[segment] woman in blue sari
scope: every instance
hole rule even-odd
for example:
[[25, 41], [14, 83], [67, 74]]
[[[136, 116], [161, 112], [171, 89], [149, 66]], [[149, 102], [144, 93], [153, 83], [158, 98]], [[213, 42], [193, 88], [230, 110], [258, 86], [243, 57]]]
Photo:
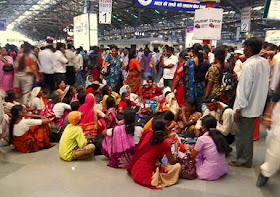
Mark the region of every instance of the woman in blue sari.
[[118, 51], [117, 46], [112, 46], [111, 49], [111, 54], [107, 56], [105, 62], [106, 60], [104, 67], [103, 74], [108, 74], [107, 78], [106, 76], [107, 85], [111, 87], [114, 91], [119, 92], [120, 87], [122, 86], [121, 77], [122, 59], [121, 55], [118, 55]]

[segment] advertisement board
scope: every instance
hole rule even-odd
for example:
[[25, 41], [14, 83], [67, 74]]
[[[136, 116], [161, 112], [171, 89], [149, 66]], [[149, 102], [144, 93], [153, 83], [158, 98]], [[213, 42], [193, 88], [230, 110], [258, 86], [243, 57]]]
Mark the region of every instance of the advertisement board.
[[220, 40], [221, 38], [222, 21], [223, 15], [223, 9], [211, 8], [208, 8], [204, 9], [200, 9], [195, 11], [194, 28], [194, 39], [211, 40]]
[[97, 19], [97, 15], [95, 14], [89, 13], [91, 14], [86, 13], [88, 14], [84, 14], [74, 17], [74, 47], [77, 48], [81, 46], [86, 50], [89, 50], [90, 46], [93, 46], [98, 45], [98, 36]]
[[135, 0], [135, 5], [141, 7], [153, 8], [162, 9], [168, 9], [181, 10], [190, 11], [194, 11], [197, 9], [202, 9], [206, 7], [205, 4], [200, 4], [200, 1], [198, 0]]
[[241, 12], [241, 32], [250, 32], [251, 20], [251, 7], [246, 7], [242, 9]]
[[265, 41], [270, 42], [268, 43], [272, 43], [278, 46], [280, 45], [280, 30], [269, 30], [267, 31], [266, 32]]
[[193, 44], [198, 43], [202, 43], [202, 40], [194, 40], [193, 38], [194, 32], [193, 34], [194, 30], [194, 26], [192, 25], [188, 25], [186, 28], [185, 43], [185, 48], [189, 48], [193, 46]]
[[267, 0], [265, 6], [264, 14], [263, 18], [276, 20], [280, 20], [280, 1], [278, 0]]

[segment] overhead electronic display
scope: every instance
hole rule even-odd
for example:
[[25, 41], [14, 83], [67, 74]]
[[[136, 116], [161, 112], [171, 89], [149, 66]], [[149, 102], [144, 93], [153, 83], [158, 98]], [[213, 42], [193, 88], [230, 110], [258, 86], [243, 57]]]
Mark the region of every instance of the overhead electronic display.
[[194, 11], [197, 9], [202, 9], [206, 7], [205, 4], [200, 4], [200, 1], [198, 0], [135, 0], [135, 5], [137, 6], [150, 8], [165, 9], [183, 10], [188, 11]]

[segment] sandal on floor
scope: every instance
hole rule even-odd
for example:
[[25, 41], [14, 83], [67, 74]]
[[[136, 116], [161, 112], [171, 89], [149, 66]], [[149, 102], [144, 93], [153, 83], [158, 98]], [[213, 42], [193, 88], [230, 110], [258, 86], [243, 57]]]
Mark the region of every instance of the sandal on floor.
[[232, 161], [227, 164], [233, 167], [240, 167], [243, 165], [238, 161]]
[[242, 167], [251, 168], [251, 165], [243, 164], [238, 161], [232, 161], [227, 164], [233, 167]]

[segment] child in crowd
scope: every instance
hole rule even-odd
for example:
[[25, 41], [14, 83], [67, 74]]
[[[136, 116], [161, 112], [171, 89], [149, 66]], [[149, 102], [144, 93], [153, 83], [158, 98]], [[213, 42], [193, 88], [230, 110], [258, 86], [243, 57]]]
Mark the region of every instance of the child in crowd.
[[109, 96], [106, 101], [107, 108], [106, 113], [107, 117], [108, 115], [107, 128], [113, 128], [118, 125], [117, 112], [116, 113], [115, 101], [113, 97], [111, 96]]
[[87, 145], [88, 142], [84, 135], [82, 128], [78, 125], [81, 120], [81, 113], [77, 111], [74, 111], [69, 113], [68, 119], [70, 123], [65, 129], [60, 140], [59, 145], [59, 154], [62, 159], [66, 161], [79, 160], [83, 160], [92, 158], [94, 154], [95, 147], [92, 143]]
[[93, 81], [93, 79], [92, 75], [88, 75], [86, 78], [85, 87], [86, 88], [91, 85], [92, 85]]
[[118, 108], [118, 112], [122, 114], [127, 108], [131, 108], [133, 106], [137, 106], [137, 104], [132, 101], [130, 101], [130, 98], [129, 93], [125, 92], [123, 92], [122, 95], [122, 101], [119, 103]]

